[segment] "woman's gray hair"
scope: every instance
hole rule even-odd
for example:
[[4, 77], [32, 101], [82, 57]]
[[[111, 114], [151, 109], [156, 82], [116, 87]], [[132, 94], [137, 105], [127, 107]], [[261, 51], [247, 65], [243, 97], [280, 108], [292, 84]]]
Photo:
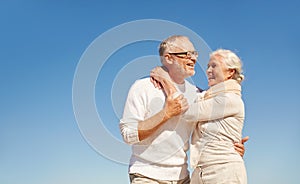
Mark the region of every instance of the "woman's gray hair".
[[234, 69], [235, 71], [235, 73], [232, 78], [233, 79], [237, 80], [240, 84], [244, 79], [244, 77], [242, 67], [242, 62], [240, 58], [233, 52], [230, 50], [222, 49], [218, 49], [210, 54], [210, 57], [217, 56], [219, 56], [223, 59], [221, 59], [225, 65], [226, 65], [228, 69]]

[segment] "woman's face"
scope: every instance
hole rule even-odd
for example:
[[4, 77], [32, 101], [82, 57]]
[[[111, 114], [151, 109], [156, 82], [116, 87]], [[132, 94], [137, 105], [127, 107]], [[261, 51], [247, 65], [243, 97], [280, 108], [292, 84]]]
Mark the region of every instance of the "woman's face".
[[211, 57], [207, 66], [206, 75], [207, 73], [208, 82], [208, 86], [210, 86], [210, 87], [231, 78], [233, 74], [232, 75], [232, 70], [227, 68], [221, 57], [217, 55], [215, 55]]

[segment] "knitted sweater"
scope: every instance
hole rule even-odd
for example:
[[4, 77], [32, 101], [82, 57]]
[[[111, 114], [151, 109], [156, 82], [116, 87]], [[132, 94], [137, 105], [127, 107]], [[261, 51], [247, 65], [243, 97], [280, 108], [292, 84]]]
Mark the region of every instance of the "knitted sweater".
[[[183, 119], [179, 116], [173, 117], [162, 125], [156, 132], [146, 139], [142, 141], [139, 141], [137, 128], [138, 126], [138, 122], [142, 121], [154, 115], [164, 108], [165, 98], [163, 91], [154, 87], [149, 78], [144, 78], [146, 79], [137, 80], [132, 86], [129, 92], [125, 106], [123, 116], [120, 122], [120, 128], [124, 141], [132, 145], [132, 153], [129, 168], [129, 173], [138, 173], [151, 178], [162, 180], [179, 180], [184, 178], [189, 175], [187, 161], [187, 155], [186, 153], [189, 148], [189, 141], [191, 133], [195, 123]], [[182, 85], [176, 85], [177, 89], [187, 98], [189, 103], [195, 102], [197, 88], [187, 81]]]

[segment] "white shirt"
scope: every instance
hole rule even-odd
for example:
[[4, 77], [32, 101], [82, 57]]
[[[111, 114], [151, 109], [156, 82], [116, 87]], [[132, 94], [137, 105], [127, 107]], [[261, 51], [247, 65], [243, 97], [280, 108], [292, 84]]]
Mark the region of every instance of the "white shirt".
[[[120, 121], [120, 128], [124, 141], [132, 145], [132, 155], [130, 160], [129, 173], [138, 173], [154, 179], [165, 180], [179, 180], [184, 178], [189, 175], [187, 161], [187, 155], [186, 153], [189, 148], [189, 140], [194, 124], [183, 119], [179, 116], [173, 117], [162, 125], [158, 130], [145, 140], [139, 142], [138, 135], [138, 122], [145, 120], [162, 110], [165, 102], [165, 96], [162, 90], [156, 89], [151, 82], [149, 78], [144, 78], [146, 79], [137, 80], [132, 86], [128, 94], [127, 100], [125, 105], [123, 117]], [[182, 93], [187, 99], [189, 103], [195, 102], [197, 88], [187, 81], [185, 83], [181, 85], [177, 85], [178, 91]]]

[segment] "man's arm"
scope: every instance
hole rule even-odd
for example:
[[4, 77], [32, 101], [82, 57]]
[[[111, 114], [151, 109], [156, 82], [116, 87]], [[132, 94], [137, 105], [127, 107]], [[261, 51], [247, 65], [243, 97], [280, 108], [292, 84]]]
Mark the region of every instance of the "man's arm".
[[136, 82], [131, 88], [128, 95], [124, 110], [123, 117], [120, 121], [120, 128], [122, 136], [124, 141], [129, 144], [133, 144], [145, 139], [155, 132], [159, 127], [169, 119], [174, 116], [178, 115], [185, 112], [189, 108], [186, 99], [181, 95], [173, 99], [170, 95], [170, 97], [166, 99], [164, 108], [156, 114], [148, 119], [144, 119], [145, 115], [147, 111], [145, 101], [142, 97], [144, 92], [144, 87], [142, 83]]
[[244, 143], [248, 141], [249, 140], [249, 136], [244, 137], [241, 141], [242, 142], [236, 143], [234, 145], [235, 150], [239, 153], [241, 157], [243, 157], [245, 152], [245, 148]]
[[188, 108], [188, 104], [186, 99], [181, 95], [174, 99], [171, 96], [167, 97], [165, 104], [164, 109], [159, 112], [153, 116], [145, 120], [138, 123], [138, 136], [140, 141], [141, 141], [147, 138], [152, 134], [164, 123], [171, 118], [185, 112]]

